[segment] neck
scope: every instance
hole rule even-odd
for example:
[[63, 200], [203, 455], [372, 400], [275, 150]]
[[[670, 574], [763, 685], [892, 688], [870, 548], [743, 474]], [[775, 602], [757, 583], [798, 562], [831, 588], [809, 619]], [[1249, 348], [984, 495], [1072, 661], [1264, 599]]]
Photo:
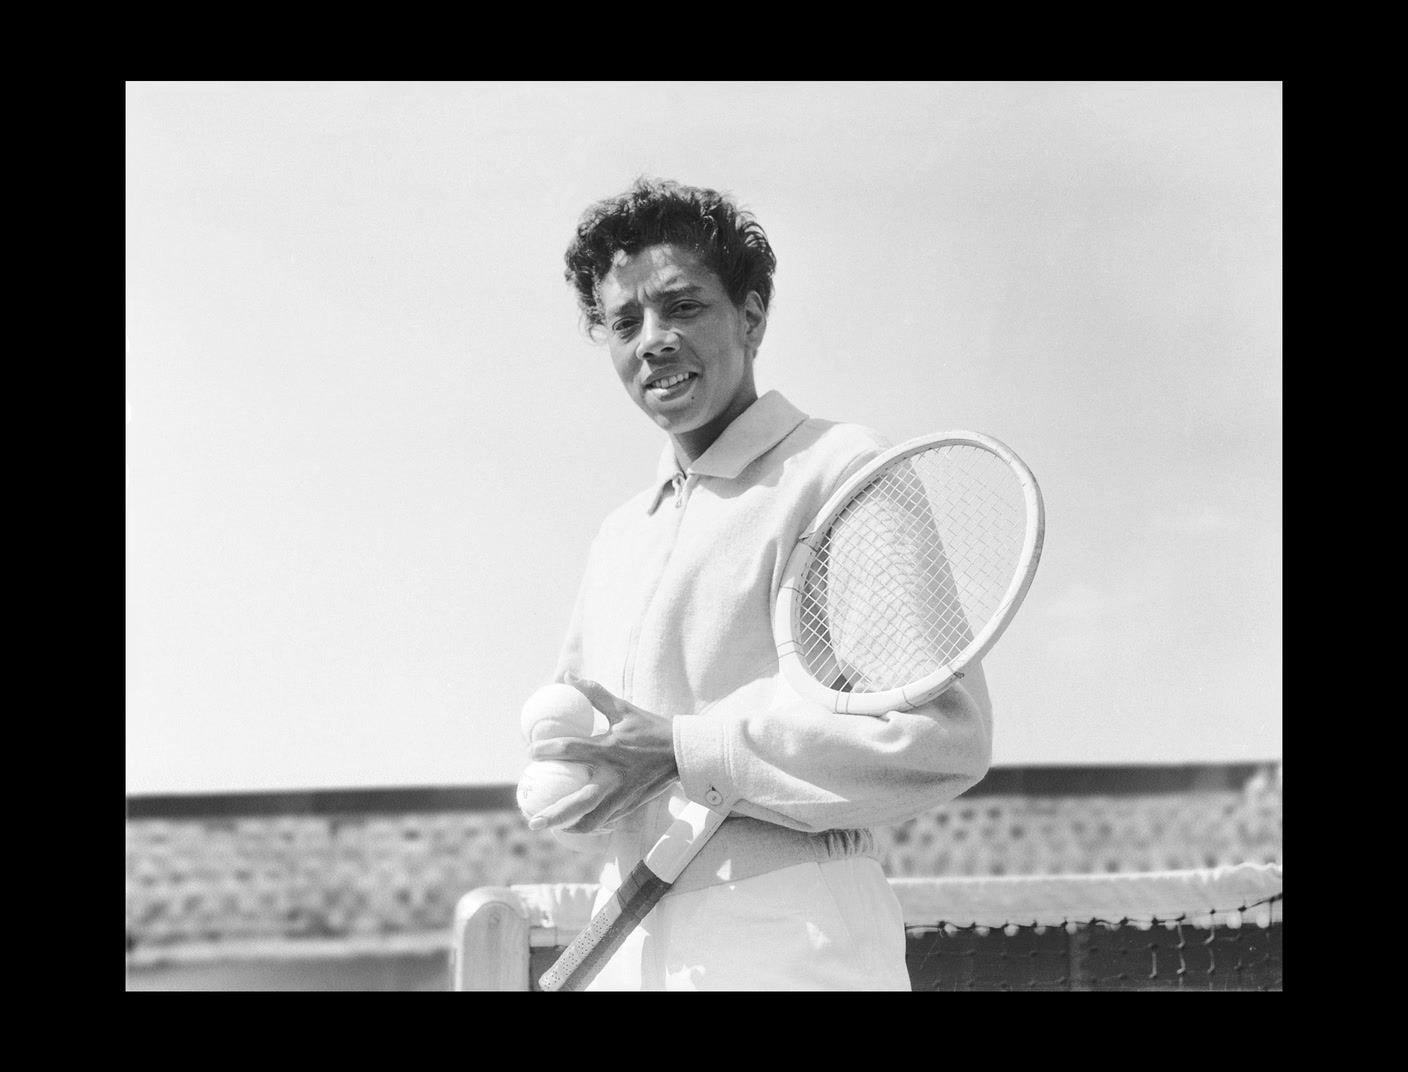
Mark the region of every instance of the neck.
[[759, 397], [751, 381], [733, 400], [728, 408], [715, 419], [702, 427], [672, 436], [676, 460], [682, 470], [687, 468], [711, 446], [734, 420], [751, 406]]

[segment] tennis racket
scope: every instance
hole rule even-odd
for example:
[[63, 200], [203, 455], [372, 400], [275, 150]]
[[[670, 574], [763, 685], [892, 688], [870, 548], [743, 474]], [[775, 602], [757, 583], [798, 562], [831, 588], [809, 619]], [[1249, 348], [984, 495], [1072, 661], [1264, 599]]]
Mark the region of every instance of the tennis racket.
[[[993, 438], [966, 431], [919, 437], [884, 452], [847, 481], [829, 499], [789, 557], [773, 610], [777, 664], [795, 692], [840, 714], [872, 715], [922, 706], [963, 677], [965, 668], [982, 658], [1002, 634], [1026, 595], [1038, 564], [1044, 536], [1044, 507], [1035, 477], [1013, 451]], [[538, 983], [544, 991], [585, 989], [640, 921], [652, 910], [727, 816], [692, 801]]]

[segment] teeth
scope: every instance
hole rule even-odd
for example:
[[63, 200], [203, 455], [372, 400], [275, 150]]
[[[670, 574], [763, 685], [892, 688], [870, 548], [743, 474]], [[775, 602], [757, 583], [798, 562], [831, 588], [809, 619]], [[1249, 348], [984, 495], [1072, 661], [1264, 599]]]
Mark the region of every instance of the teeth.
[[683, 382], [690, 377], [690, 374], [684, 373], [664, 378], [651, 383], [650, 387], [654, 389], [667, 389], [679, 383]]

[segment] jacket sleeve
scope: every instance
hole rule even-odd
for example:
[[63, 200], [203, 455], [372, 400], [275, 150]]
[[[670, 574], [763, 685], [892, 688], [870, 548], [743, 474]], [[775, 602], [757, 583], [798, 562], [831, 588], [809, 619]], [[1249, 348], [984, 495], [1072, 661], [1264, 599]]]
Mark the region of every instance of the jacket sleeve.
[[839, 714], [795, 694], [780, 675], [742, 688], [702, 714], [674, 719], [675, 750], [684, 789], [691, 799], [706, 800], [710, 791], [720, 794], [732, 812], [807, 832], [871, 826], [905, 821], [950, 801], [980, 781], [989, 768], [991, 752], [991, 707], [981, 666], [969, 666], [965, 677], [926, 705], [911, 711], [891, 711], [879, 716]]

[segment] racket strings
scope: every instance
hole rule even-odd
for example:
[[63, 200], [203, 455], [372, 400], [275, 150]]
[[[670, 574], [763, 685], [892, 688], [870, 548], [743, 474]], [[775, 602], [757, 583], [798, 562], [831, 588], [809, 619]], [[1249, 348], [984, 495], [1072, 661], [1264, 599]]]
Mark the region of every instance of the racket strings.
[[1025, 528], [1025, 501], [1020, 481], [1005, 461], [981, 447], [947, 444], [905, 457], [874, 476], [813, 543], [814, 556], [799, 585], [794, 630], [803, 664], [819, 683], [839, 691], [878, 692], [912, 683], [954, 665], [1000, 608], [1020, 556]]

